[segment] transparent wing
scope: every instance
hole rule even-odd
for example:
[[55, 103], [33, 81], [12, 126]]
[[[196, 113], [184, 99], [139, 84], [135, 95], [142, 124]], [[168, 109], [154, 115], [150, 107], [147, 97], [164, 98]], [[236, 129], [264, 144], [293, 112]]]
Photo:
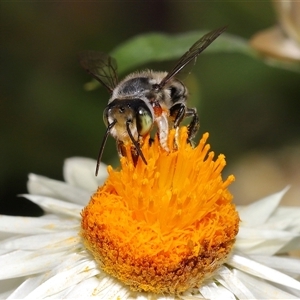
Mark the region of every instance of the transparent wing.
[[117, 64], [115, 59], [104, 53], [95, 51], [84, 51], [78, 54], [80, 64], [86, 71], [107, 88], [111, 93], [118, 83], [117, 68]]
[[208, 33], [201, 38], [182, 56], [179, 60], [175, 66], [166, 76], [161, 82], [159, 85], [161, 89], [171, 78], [172, 78], [177, 74], [190, 62], [194, 59], [206, 48], [222, 33], [226, 30], [227, 26], [226, 26], [219, 28]]

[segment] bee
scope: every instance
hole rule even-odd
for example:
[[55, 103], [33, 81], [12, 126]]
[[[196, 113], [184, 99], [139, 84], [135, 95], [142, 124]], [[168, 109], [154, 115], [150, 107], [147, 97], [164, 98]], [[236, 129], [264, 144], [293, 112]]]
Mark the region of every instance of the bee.
[[108, 136], [111, 135], [116, 139], [118, 152], [120, 156], [125, 155], [125, 150], [124, 145], [131, 142], [132, 148], [132, 155], [137, 160], [140, 156], [145, 164], [148, 164], [142, 152], [141, 147], [144, 137], [150, 133], [155, 124], [161, 147], [167, 151], [169, 151], [167, 144], [168, 133], [170, 127], [177, 128], [185, 117], [191, 117], [191, 121], [188, 127], [188, 142], [191, 142], [199, 128], [199, 119], [196, 108], [191, 108], [187, 107], [187, 103], [188, 91], [185, 85], [178, 79], [174, 77], [192, 61], [222, 33], [226, 30], [225, 26], [208, 33], [202, 37], [183, 55], [169, 72], [160, 72], [147, 70], [130, 74], [118, 83], [117, 68], [116, 60], [104, 53], [93, 51], [84, 51], [79, 54], [79, 60], [81, 65], [87, 72], [104, 86], [110, 94], [110, 98], [108, 104], [103, 113], [103, 118], [107, 128], [98, 155], [96, 170], [95, 174], [97, 176], [101, 159]]

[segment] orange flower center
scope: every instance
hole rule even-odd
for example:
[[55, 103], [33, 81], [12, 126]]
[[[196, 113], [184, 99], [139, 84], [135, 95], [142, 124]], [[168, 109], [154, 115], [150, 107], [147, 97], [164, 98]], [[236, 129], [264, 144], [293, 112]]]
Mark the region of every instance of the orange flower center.
[[208, 134], [204, 134], [198, 146], [194, 148], [187, 142], [187, 127], [182, 127], [177, 138], [175, 138], [175, 129], [170, 132], [169, 141], [169, 149], [174, 149], [169, 153], [161, 148], [157, 136], [150, 147], [147, 139], [141, 149], [147, 161], [147, 165], [139, 158], [135, 166], [130, 154], [131, 146], [126, 146], [127, 156], [121, 158], [121, 170], [114, 170], [109, 165], [108, 169], [109, 177], [103, 186], [99, 187], [82, 213], [82, 236], [87, 247], [92, 253], [103, 270], [119, 279], [133, 289], [155, 292], [180, 293], [191, 287], [198, 286], [225, 260], [233, 245], [238, 230], [239, 220], [238, 214], [232, 202], [232, 196], [227, 188], [234, 180], [232, 174], [223, 182], [221, 172], [226, 163], [223, 154], [214, 161], [214, 153], [209, 151], [210, 146], [206, 142]]

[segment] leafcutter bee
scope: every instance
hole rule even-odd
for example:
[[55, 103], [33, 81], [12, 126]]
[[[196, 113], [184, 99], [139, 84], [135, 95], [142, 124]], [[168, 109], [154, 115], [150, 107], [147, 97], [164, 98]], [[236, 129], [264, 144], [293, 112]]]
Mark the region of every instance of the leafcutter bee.
[[186, 87], [180, 80], [174, 77], [188, 64], [196, 59], [198, 55], [216, 39], [227, 28], [225, 26], [208, 33], [201, 38], [180, 58], [171, 71], [167, 72], [160, 72], [147, 70], [130, 74], [118, 83], [117, 68], [116, 61], [111, 57], [105, 53], [93, 51], [84, 51], [79, 54], [79, 60], [82, 67], [108, 90], [111, 95], [103, 114], [103, 118], [107, 128], [100, 149], [97, 160], [96, 175], [97, 175], [104, 148], [109, 134], [113, 136], [117, 142], [117, 147], [119, 155], [124, 155], [124, 143], [131, 143], [133, 151], [132, 151], [136, 158], [141, 157], [145, 164], [148, 164], [141, 150], [141, 145], [145, 136], [149, 134], [155, 124], [161, 145], [166, 151], [169, 151], [167, 144], [168, 133], [170, 127], [177, 128], [185, 117], [192, 117], [191, 121], [188, 127], [188, 141], [191, 141], [199, 129], [199, 120], [196, 109], [187, 107], [187, 103], [188, 91]]

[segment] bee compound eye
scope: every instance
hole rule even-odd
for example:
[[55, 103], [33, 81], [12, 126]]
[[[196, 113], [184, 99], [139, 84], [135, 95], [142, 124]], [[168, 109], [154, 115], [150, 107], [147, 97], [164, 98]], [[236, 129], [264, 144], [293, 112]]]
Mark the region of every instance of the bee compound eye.
[[106, 108], [103, 113], [103, 120], [106, 127], [107, 127], [109, 122], [108, 121], [108, 109]]
[[137, 119], [137, 125], [138, 133], [143, 136], [144, 135], [146, 135], [151, 130], [153, 123], [153, 121], [151, 113], [147, 110], [142, 107], [141, 106], [138, 110]]

